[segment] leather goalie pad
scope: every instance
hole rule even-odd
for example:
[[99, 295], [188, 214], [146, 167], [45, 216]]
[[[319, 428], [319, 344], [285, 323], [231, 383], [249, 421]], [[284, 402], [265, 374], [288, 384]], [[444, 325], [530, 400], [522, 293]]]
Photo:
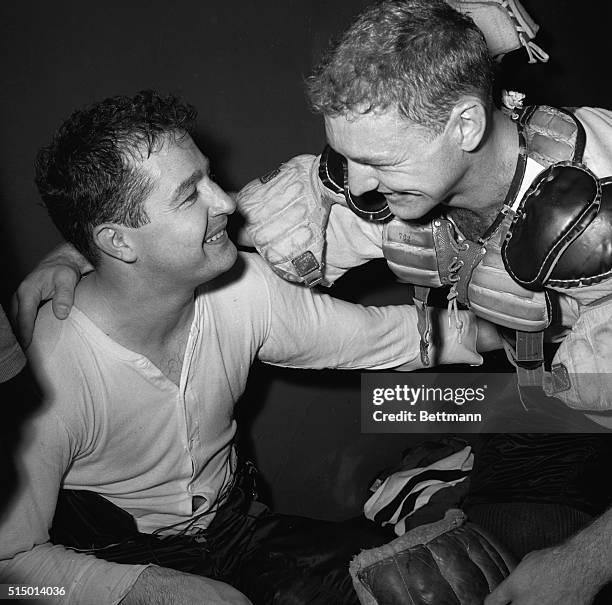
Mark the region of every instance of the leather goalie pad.
[[318, 178], [319, 158], [311, 155], [301, 155], [293, 158], [268, 174], [249, 183], [239, 192], [236, 200], [239, 210], [246, 220], [246, 228], [256, 249], [278, 275], [287, 280], [311, 286], [319, 284], [326, 285], [323, 277], [325, 240], [324, 235], [334, 194], [323, 187]]
[[487, 251], [483, 259], [473, 273], [468, 288], [469, 308], [478, 316], [498, 325], [515, 330], [527, 332], [539, 331], [544, 329], [550, 324], [550, 312], [548, 300], [546, 293], [542, 291], [532, 291], [522, 287], [510, 277], [504, 267], [501, 255], [501, 242], [499, 237], [494, 237], [486, 244]]
[[[461, 288], [467, 288], [467, 295], [460, 300], [477, 315], [494, 323], [508, 328], [529, 332], [542, 330], [548, 326], [550, 320], [546, 292], [528, 290], [512, 279], [504, 267], [501, 256], [502, 230], [486, 243], [486, 253]], [[450, 257], [443, 261], [439, 256], [440, 250], [436, 249], [432, 222], [403, 221], [395, 218], [383, 226], [383, 252], [390, 268], [401, 282], [435, 288], [447, 283], [440, 275], [439, 264], [451, 261]]]
[[[580, 239], [599, 213], [602, 199], [602, 185], [592, 172], [582, 165], [571, 162], [562, 162], [551, 166], [540, 174], [524, 197], [502, 246], [502, 258], [507, 271], [523, 287], [533, 290], [542, 290], [549, 280], [567, 279], [567, 288], [584, 280], [597, 279], [602, 264], [609, 264], [611, 252], [596, 244], [596, 251], [589, 250], [579, 243], [575, 247], [571, 245]], [[593, 243], [593, 237], [602, 236], [609, 219], [609, 210], [598, 222], [586, 241]], [[603, 243], [609, 242], [611, 237], [608, 233]]]
[[450, 509], [441, 521], [417, 527], [382, 547], [363, 551], [351, 561], [350, 570], [354, 585], [362, 605], [391, 605], [409, 603], [417, 605], [470, 605], [483, 602], [486, 596], [506, 578], [515, 566], [513, 559], [501, 545], [475, 524], [467, 523], [463, 511]]
[[389, 267], [398, 278], [400, 282], [435, 288], [442, 286], [439, 274], [431, 222], [404, 221], [398, 218], [394, 218], [383, 226], [382, 243], [383, 253]]

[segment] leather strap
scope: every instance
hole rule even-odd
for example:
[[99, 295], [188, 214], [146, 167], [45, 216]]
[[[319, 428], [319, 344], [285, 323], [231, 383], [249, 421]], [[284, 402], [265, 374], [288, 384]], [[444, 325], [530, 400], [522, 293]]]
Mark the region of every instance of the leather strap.
[[455, 289], [458, 301], [463, 304], [469, 304], [468, 297], [468, 287], [472, 273], [486, 253], [486, 249], [481, 245], [466, 239], [458, 243], [455, 237], [454, 227], [448, 219], [438, 218], [432, 222], [432, 229], [440, 277], [442, 284], [450, 285]]
[[430, 288], [415, 285], [413, 299], [417, 313], [417, 327], [420, 337], [420, 354], [421, 360], [424, 366], [429, 366], [431, 362], [429, 356], [429, 340], [431, 329], [427, 308], [427, 304]]

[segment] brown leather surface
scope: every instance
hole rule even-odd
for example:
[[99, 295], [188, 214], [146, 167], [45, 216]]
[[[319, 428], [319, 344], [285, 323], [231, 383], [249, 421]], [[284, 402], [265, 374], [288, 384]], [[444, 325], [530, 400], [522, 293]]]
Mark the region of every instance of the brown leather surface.
[[381, 605], [409, 604], [420, 605], [463, 605], [479, 603], [508, 575], [514, 566], [514, 562], [508, 553], [479, 527], [470, 522], [440, 535], [425, 544], [419, 544], [393, 554], [361, 569], [358, 574], [358, 579], [372, 596], [375, 602]]

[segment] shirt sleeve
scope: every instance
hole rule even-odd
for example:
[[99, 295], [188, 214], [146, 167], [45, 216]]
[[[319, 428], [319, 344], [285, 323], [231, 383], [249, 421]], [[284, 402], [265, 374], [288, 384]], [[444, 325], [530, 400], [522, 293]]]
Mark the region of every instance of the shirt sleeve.
[[334, 282], [347, 271], [353, 267], [359, 266], [373, 259], [383, 258], [382, 245], [382, 225], [361, 219], [347, 207], [339, 204], [333, 204], [331, 209], [325, 235], [326, 239], [325, 264], [325, 278], [330, 283]]
[[134, 566], [111, 563], [49, 542], [49, 532], [63, 475], [75, 453], [75, 442], [62, 419], [51, 410], [53, 402], [45, 401], [42, 409], [29, 423], [21, 438], [21, 443], [16, 455], [18, 481], [0, 521], [0, 582], [65, 588], [65, 593], [61, 598], [62, 603], [78, 605], [118, 604], [129, 591], [146, 565]]
[[[420, 357], [420, 338], [417, 328], [417, 314], [414, 306], [408, 305], [377, 307], [352, 304], [283, 280], [275, 275], [260, 261], [256, 265], [266, 285], [268, 304], [268, 324], [264, 341], [259, 351], [259, 357], [262, 361], [286, 367], [303, 368], [372, 369], [388, 369], [402, 366], [401, 370], [415, 370], [423, 367]], [[430, 319], [437, 333], [436, 345], [432, 345], [431, 357], [439, 363], [465, 363], [476, 365], [482, 364], [482, 357], [475, 351], [478, 330], [476, 317], [468, 312], [461, 312], [460, 318], [463, 322], [462, 337], [459, 339], [456, 325], [448, 323], [445, 310], [429, 309]]]

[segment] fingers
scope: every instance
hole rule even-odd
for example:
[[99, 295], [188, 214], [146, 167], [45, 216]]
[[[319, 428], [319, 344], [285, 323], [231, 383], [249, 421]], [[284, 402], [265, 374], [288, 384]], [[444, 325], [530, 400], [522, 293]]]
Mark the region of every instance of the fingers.
[[24, 295], [23, 289], [23, 285], [18, 288], [11, 301], [11, 315], [16, 332], [16, 336], [21, 346], [25, 350], [30, 345], [39, 303], [39, 298], [35, 296]]
[[74, 292], [80, 276], [75, 270], [69, 267], [59, 267], [57, 268], [44, 268], [32, 273], [19, 287], [13, 298], [11, 313], [16, 327], [18, 340], [24, 349], [30, 345], [34, 329], [35, 322], [39, 306], [48, 299], [52, 297], [52, 308], [55, 315], [58, 319], [65, 319], [69, 314], [74, 302]]
[[62, 274], [61, 281], [59, 276], [56, 285], [56, 289], [52, 299], [52, 306], [54, 314], [58, 319], [65, 319], [69, 314], [74, 302], [74, 294], [78, 279], [72, 272], [67, 272]]

